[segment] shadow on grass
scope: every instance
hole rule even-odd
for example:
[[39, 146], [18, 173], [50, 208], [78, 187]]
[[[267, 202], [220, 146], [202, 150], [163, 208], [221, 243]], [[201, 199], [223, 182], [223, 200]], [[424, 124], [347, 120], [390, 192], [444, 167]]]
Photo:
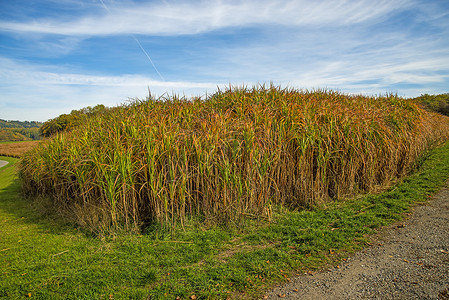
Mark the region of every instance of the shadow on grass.
[[[21, 194], [20, 180], [14, 174], [14, 177], [2, 188], [0, 188], [0, 215], [4, 214], [12, 216], [12, 218], [25, 224], [29, 224], [37, 226], [38, 232], [42, 232], [60, 235], [72, 232], [80, 232], [80, 228], [71, 223], [67, 222], [63, 217], [55, 212], [49, 212], [49, 210], [44, 208], [49, 202], [44, 199], [28, 199]], [[81, 230], [86, 236], [93, 236], [92, 233]], [[0, 181], [1, 179], [2, 173], [7, 173], [0, 171]]]

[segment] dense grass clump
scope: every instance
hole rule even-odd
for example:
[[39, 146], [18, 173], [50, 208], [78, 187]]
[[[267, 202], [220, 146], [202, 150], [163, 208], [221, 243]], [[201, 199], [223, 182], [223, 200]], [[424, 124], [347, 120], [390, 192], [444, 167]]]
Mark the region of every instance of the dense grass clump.
[[191, 218], [200, 219], [207, 223], [237, 222], [247, 216], [264, 216], [269, 218], [273, 207], [279, 205], [292, 208], [310, 207], [328, 200], [368, 192], [388, 184], [407, 173], [422, 152], [449, 137], [449, 118], [423, 110], [412, 101], [392, 95], [381, 97], [351, 96], [332, 91], [300, 91], [291, 89], [257, 87], [251, 88], [231, 88], [216, 93], [206, 99], [182, 99], [175, 97], [138, 101], [112, 109], [100, 116], [88, 119], [84, 125], [45, 141], [22, 157], [19, 168], [24, 193], [45, 195], [53, 201], [53, 207], [72, 213], [80, 224], [97, 231], [119, 228], [138, 229], [151, 223], [180, 224]]

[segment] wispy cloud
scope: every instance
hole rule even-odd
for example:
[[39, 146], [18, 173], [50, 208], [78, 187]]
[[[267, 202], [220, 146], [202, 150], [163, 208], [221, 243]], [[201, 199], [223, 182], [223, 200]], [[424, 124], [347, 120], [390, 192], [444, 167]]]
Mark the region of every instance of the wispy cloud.
[[319, 0], [315, 1], [297, 0], [257, 0], [132, 1], [94, 0], [86, 1], [64, 0], [27, 0], [37, 5], [18, 4], [14, 1], [2, 3], [6, 8], [0, 18], [0, 118], [11, 118], [44, 120], [81, 107], [102, 103], [109, 106], [117, 105], [131, 97], [145, 98], [149, 87], [153, 94], [174, 93], [189, 95], [204, 95], [226, 85], [249, 85], [269, 82], [299, 88], [330, 88], [353, 93], [380, 94], [396, 92], [403, 96], [416, 96], [422, 93], [446, 93], [449, 79], [449, 4], [442, 1], [408, 0], [387, 1], [383, 0]]
[[[444, 92], [444, 84], [449, 78], [449, 41], [435, 39], [434, 35], [415, 36], [411, 33], [391, 31], [370, 31], [370, 36], [366, 38], [366, 28], [349, 30], [344, 29], [322, 30], [310, 30], [306, 33], [287, 30], [287, 36], [271, 38], [269, 44], [264, 40], [247, 45], [237, 45], [214, 52], [221, 63], [217, 65], [198, 66], [195, 71], [220, 80], [231, 78], [239, 82], [251, 81], [260, 82], [274, 81], [306, 88], [334, 88], [352, 92], [358, 89], [375, 94], [398, 91], [405, 96], [416, 96], [417, 87], [426, 88], [432, 83], [440, 87], [434, 92]], [[408, 89], [400, 88], [400, 84], [406, 85]], [[409, 88], [415, 86], [415, 91]]]
[[[73, 16], [71, 20], [67, 20], [67, 15], [60, 19], [36, 19], [30, 22], [0, 22], [0, 30], [17, 32], [89, 36], [123, 34], [168, 35], [195, 34], [230, 27], [237, 27], [257, 25], [314, 26], [335, 26], [356, 24], [379, 18], [385, 18], [388, 14], [408, 7], [411, 2], [407, 0], [388, 1], [382, 0], [374, 1], [370, 0], [346, 1], [321, 0], [315, 1], [298, 0], [284, 1], [277, 0], [245, 1], [186, 1], [138, 3], [128, 2], [115, 3], [104, 0], [98, 2], [100, 8], [88, 16]], [[102, 8], [103, 2], [108, 9]]]
[[38, 120], [46, 120], [56, 116], [61, 113], [68, 113], [72, 110], [101, 103], [107, 106], [115, 106], [134, 98], [144, 99], [148, 94], [148, 88], [154, 96], [158, 96], [168, 93], [189, 97], [194, 95], [203, 96], [206, 91], [214, 91], [217, 85], [212, 83], [179, 81], [173, 82], [155, 80], [151, 78], [139, 75], [126, 75], [116, 76], [76, 74], [62, 68], [55, 68], [51, 66], [38, 66], [3, 58], [0, 58], [0, 63], [3, 67], [0, 71], [0, 119], [21, 119], [25, 110], [29, 119]]

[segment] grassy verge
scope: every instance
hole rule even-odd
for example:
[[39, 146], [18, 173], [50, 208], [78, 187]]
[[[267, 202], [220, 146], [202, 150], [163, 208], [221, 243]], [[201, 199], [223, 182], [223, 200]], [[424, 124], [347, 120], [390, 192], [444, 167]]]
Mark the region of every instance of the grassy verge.
[[39, 299], [178, 299], [194, 299], [221, 299], [254, 298], [262, 295], [264, 290], [276, 283], [283, 281], [297, 273], [315, 269], [337, 262], [368, 243], [370, 234], [376, 229], [401, 219], [413, 204], [425, 202], [445, 183], [449, 175], [449, 142], [441, 147], [432, 150], [415, 173], [382, 194], [365, 196], [350, 200], [329, 203], [312, 211], [289, 212], [285, 211], [276, 213], [271, 224], [255, 221], [238, 231], [215, 227], [205, 231], [200, 226], [186, 225], [184, 230], [169, 234], [162, 229], [141, 235], [125, 235], [103, 238], [93, 237], [72, 226], [66, 225], [53, 216], [43, 215], [19, 196], [19, 187], [13, 164], [15, 159], [0, 157], [12, 162], [0, 170], [0, 263], [1, 267], [0, 286], [0, 298], [14, 299], [28, 297]]

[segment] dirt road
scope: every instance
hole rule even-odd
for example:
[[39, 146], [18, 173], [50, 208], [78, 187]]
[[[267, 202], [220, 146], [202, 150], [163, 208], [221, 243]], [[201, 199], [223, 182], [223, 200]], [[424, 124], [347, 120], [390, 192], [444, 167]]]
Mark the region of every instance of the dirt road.
[[449, 300], [449, 181], [445, 187], [429, 201], [428, 205], [416, 207], [409, 219], [388, 228], [377, 236], [373, 246], [362, 251], [335, 268], [310, 275], [304, 275], [293, 279], [288, 284], [270, 291], [267, 299], [412, 299], [434, 299]]

